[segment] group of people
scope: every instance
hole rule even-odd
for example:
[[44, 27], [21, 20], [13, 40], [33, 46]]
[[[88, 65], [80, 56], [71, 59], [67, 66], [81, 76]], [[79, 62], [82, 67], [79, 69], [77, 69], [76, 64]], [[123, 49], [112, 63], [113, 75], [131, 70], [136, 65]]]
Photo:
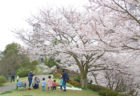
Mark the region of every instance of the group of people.
[[48, 75], [48, 79], [46, 83], [45, 78], [42, 79], [41, 83], [42, 87], [42, 91], [44, 91], [47, 84], [48, 91], [51, 90], [56, 90], [56, 86], [57, 86], [56, 80], [52, 80], [50, 75], [49, 77]]
[[56, 90], [58, 84], [60, 87], [61, 92], [62, 90], [65, 91], [66, 91], [66, 83], [69, 78], [68, 74], [66, 73], [64, 69], [62, 71], [62, 75], [60, 80], [59, 83], [56, 82], [56, 80], [52, 80], [51, 75], [50, 77], [49, 75], [47, 80], [45, 80], [44, 76], [41, 81], [38, 77], [35, 77], [32, 84], [32, 80], [34, 75], [32, 71], [28, 73], [28, 76], [29, 88], [27, 89], [31, 90], [31, 84], [34, 89], [40, 88], [39, 87], [39, 83], [41, 83], [42, 88], [41, 88], [43, 92], [46, 88], [47, 85], [47, 89], [50, 90]]

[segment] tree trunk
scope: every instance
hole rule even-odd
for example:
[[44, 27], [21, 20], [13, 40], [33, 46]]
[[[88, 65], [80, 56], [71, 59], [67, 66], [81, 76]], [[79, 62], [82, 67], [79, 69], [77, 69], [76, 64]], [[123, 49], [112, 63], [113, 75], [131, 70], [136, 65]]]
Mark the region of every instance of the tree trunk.
[[85, 74], [82, 73], [81, 76], [81, 87], [83, 88], [87, 88], [88, 82], [87, 77], [87, 73]]

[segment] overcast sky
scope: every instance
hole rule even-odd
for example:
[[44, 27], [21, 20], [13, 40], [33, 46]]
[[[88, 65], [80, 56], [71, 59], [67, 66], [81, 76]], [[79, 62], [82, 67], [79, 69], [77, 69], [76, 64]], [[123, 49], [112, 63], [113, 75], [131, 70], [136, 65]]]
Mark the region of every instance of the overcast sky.
[[19, 41], [11, 31], [12, 30], [16, 28], [23, 28], [27, 26], [27, 24], [25, 20], [33, 14], [37, 14], [38, 10], [42, 8], [53, 7], [62, 7], [60, 6], [68, 7], [66, 6], [74, 7], [78, 7], [82, 6], [87, 3], [88, 0], [0, 0], [0, 51], [3, 51], [6, 45], [10, 43], [15, 42], [20, 43]]

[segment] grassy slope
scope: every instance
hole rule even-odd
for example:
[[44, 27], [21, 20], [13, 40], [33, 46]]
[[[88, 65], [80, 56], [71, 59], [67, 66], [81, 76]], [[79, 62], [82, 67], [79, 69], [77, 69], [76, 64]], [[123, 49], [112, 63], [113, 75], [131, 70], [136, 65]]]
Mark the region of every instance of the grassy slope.
[[[1, 94], [0, 95], [1, 96], [99, 96], [97, 93], [87, 89], [85, 89], [81, 91], [75, 91], [69, 90], [66, 92], [64, 92], [60, 91], [57, 87], [57, 91], [52, 91], [54, 92], [50, 91], [44, 91], [44, 92], [40, 90], [42, 89], [33, 90], [29, 90], [22, 88], [18, 89], [20, 90], [14, 90], [5, 92]], [[23, 78], [21, 78], [20, 81], [24, 81], [27, 80], [27, 77]], [[73, 85], [67, 84], [67, 86], [71, 87]], [[55, 81], [56, 79], [58, 83], [59, 80], [55, 78]], [[4, 84], [7, 85], [11, 83], [6, 83], [8, 84]]]
[[99, 96], [97, 93], [89, 90], [77, 91], [68, 90], [67, 92], [59, 91], [59, 89], [56, 90], [58, 91], [41, 91], [41, 89], [33, 90], [29, 90], [22, 88], [18, 90], [16, 90], [5, 92], [1, 94], [0, 95], [1, 96]]

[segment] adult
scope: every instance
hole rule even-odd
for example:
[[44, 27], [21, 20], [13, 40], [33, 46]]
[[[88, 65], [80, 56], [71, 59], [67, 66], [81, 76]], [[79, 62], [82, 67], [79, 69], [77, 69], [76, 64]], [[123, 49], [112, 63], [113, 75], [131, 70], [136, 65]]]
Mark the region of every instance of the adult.
[[12, 71], [11, 74], [11, 82], [15, 82], [15, 78], [16, 72]]
[[35, 77], [33, 83], [33, 87], [34, 89], [38, 89], [39, 87], [40, 79], [37, 77]]
[[32, 71], [31, 70], [28, 74], [28, 76], [29, 88], [27, 89], [31, 90], [30, 85], [31, 87], [32, 81], [33, 75], [34, 75]]
[[66, 91], [66, 83], [68, 79], [69, 81], [69, 76], [68, 75], [65, 71], [65, 69], [63, 69], [62, 72], [63, 85], [64, 91]]

